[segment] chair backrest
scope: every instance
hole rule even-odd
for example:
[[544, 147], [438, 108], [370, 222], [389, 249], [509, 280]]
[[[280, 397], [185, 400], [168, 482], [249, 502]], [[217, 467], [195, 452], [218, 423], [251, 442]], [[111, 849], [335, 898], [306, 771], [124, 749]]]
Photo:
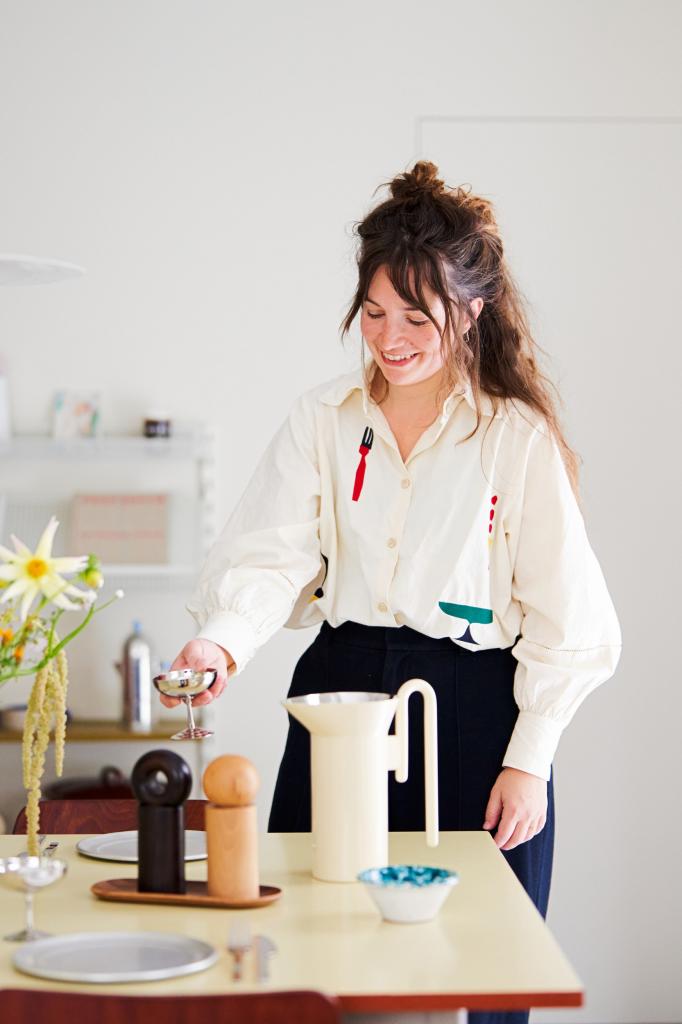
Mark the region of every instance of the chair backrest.
[[100, 770], [97, 776], [83, 777], [70, 776], [55, 780], [43, 788], [43, 798], [47, 800], [60, 799], [132, 799], [135, 795], [129, 780], [120, 769], [111, 765], [105, 765]]
[[[40, 802], [40, 831], [47, 834], [91, 834], [135, 830], [138, 826], [138, 802], [132, 799], [120, 799], [102, 800], [67, 799], [63, 800], [46, 800]], [[206, 800], [188, 800], [185, 804], [185, 828], [192, 830], [205, 830], [205, 812]], [[15, 822], [12, 834], [27, 834], [26, 808], [22, 808]]]
[[32, 989], [13, 989], [0, 992], [3, 1020], [17, 1024], [33, 1024], [40, 1020], [54, 1024], [102, 1024], [147, 1024], [151, 1019], [167, 1024], [293, 1024], [338, 1024], [341, 1020], [338, 1001], [315, 991], [291, 991], [233, 995], [181, 996], [131, 996], [49, 991]]

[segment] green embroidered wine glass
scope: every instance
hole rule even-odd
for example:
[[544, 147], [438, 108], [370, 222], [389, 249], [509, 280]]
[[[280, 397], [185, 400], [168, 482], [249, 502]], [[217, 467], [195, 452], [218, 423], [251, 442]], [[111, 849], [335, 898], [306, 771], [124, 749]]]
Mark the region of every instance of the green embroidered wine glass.
[[439, 602], [439, 607], [444, 613], [454, 617], [466, 620], [468, 624], [464, 633], [456, 639], [477, 645], [479, 644], [473, 637], [470, 628], [472, 624], [491, 624], [493, 621], [493, 614], [492, 610], [475, 606], [446, 602]]

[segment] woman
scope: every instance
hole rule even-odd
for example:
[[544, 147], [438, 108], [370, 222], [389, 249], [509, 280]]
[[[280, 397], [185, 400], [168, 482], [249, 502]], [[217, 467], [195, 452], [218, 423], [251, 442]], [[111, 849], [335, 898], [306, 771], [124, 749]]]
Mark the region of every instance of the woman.
[[[487, 829], [544, 917], [549, 894], [554, 830], [552, 761], [560, 735], [587, 694], [613, 673], [620, 653], [620, 628], [598, 563], [589, 545], [577, 499], [576, 458], [564, 440], [517, 290], [510, 275], [490, 202], [459, 188], [447, 189], [432, 163], [422, 161], [389, 183], [391, 195], [360, 222], [357, 291], [342, 325], [344, 335], [360, 311], [362, 334], [371, 356], [367, 366], [304, 393], [271, 443], [240, 502], [208, 557], [189, 608], [202, 628], [177, 657], [173, 667], [216, 668], [217, 682], [197, 703], [213, 699], [280, 626], [323, 625], [295, 668], [290, 694], [353, 689], [391, 693], [415, 675], [429, 681], [437, 693], [440, 824], [443, 829]], [[269, 819], [271, 831], [310, 830], [308, 733], [291, 721]], [[411, 700], [409, 779], [403, 784], [389, 783], [389, 828], [396, 831], [424, 828], [420, 707]], [[527, 1013], [499, 1014], [504, 1021], [525, 1021]]]

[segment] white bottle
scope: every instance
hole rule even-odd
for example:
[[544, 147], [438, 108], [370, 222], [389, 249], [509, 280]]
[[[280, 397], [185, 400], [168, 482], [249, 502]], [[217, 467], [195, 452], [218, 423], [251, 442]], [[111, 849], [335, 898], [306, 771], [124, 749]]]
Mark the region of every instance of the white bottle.
[[150, 731], [151, 727], [152, 685], [150, 645], [142, 635], [140, 621], [133, 621], [133, 633], [125, 640], [122, 659], [123, 695], [123, 723], [130, 731], [141, 733]]

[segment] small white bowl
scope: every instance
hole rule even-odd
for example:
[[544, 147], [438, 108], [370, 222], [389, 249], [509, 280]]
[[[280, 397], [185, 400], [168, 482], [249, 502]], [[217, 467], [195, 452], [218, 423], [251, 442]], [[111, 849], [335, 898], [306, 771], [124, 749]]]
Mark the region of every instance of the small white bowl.
[[356, 876], [365, 886], [384, 919], [391, 922], [413, 923], [431, 920], [439, 911], [447, 896], [460, 879], [457, 873], [446, 869], [417, 865], [397, 865], [367, 869]]

